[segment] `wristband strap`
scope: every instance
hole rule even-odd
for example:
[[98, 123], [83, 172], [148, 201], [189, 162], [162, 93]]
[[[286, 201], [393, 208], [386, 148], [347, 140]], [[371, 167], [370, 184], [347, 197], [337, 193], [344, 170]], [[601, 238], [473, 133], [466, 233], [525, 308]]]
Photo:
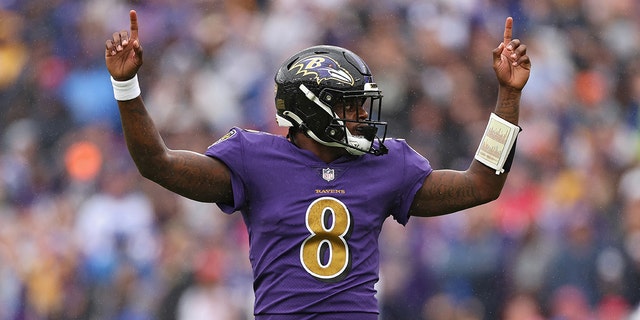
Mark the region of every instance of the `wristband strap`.
[[111, 77], [111, 81], [114, 93], [115, 99], [119, 101], [124, 101], [131, 100], [139, 96], [140, 96], [141, 92], [137, 76], [137, 74], [132, 78], [125, 81], [118, 81]]

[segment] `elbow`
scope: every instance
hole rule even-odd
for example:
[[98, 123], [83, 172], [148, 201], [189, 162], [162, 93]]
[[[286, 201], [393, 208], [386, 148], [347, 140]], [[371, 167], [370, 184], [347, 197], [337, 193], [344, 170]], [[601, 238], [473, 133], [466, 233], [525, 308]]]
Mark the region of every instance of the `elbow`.
[[507, 173], [496, 175], [494, 170], [483, 165], [476, 161], [475, 160], [468, 172], [470, 174], [470, 178], [473, 182], [473, 186], [477, 193], [475, 194], [478, 200], [483, 204], [497, 200], [500, 196], [506, 181]]
[[491, 202], [496, 200], [500, 197], [504, 184], [503, 180], [498, 183], [494, 181], [486, 182], [487, 181], [478, 186], [477, 190], [479, 190], [478, 198], [482, 204]]
[[486, 195], [486, 202], [490, 202], [494, 201], [498, 199], [501, 193], [502, 188], [498, 188], [500, 189], [492, 190]]
[[152, 181], [157, 182], [159, 181], [161, 173], [165, 171], [160, 168], [164, 167], [161, 165], [163, 162], [157, 159], [147, 158], [133, 158], [134, 162], [140, 175], [145, 178]]
[[494, 191], [486, 191], [479, 194], [478, 195], [477, 194], [476, 201], [473, 206], [477, 206], [486, 204], [494, 201], [498, 199], [500, 195], [500, 191], [492, 192]]
[[139, 172], [141, 176], [149, 180], [155, 181], [155, 177], [157, 172], [156, 170], [151, 170], [148, 168], [144, 166], [137, 166]]
[[483, 203], [488, 203], [497, 200], [500, 196], [503, 188], [503, 184], [498, 184], [500, 185], [494, 185], [486, 186], [479, 189], [483, 191], [482, 192], [480, 196], [480, 200], [481, 198]]

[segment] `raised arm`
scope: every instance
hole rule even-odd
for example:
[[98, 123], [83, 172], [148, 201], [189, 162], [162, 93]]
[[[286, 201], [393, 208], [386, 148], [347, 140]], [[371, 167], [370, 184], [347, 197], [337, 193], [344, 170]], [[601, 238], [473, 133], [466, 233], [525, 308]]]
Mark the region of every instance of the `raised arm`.
[[128, 149], [140, 173], [147, 178], [174, 192], [197, 201], [231, 203], [233, 200], [229, 169], [221, 162], [199, 153], [181, 150], [172, 150], [167, 147], [147, 112], [143, 102], [137, 80], [137, 73], [143, 62], [143, 51], [138, 35], [138, 23], [136, 11], [130, 10], [130, 33], [126, 31], [115, 32], [110, 40], [106, 41], [105, 55], [106, 67], [111, 75], [114, 86], [114, 93], [118, 102], [124, 135]]
[[[477, 160], [473, 160], [469, 168], [465, 171], [443, 170], [434, 170], [427, 178], [413, 200], [410, 214], [414, 216], [434, 216], [448, 214], [495, 200], [500, 194], [506, 180], [507, 172], [497, 175], [495, 170], [484, 165]], [[531, 66], [530, 60], [526, 53], [526, 46], [517, 39], [512, 39], [513, 18], [509, 17], [505, 20], [504, 39], [493, 51], [493, 66], [499, 85], [498, 97], [494, 113], [513, 124], [518, 125], [519, 107], [521, 92], [528, 80]]]

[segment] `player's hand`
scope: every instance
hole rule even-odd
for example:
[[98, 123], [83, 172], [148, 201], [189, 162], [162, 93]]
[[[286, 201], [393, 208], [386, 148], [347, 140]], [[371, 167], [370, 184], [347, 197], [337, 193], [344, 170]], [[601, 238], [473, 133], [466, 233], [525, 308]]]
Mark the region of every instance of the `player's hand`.
[[520, 90], [524, 87], [529, 78], [531, 63], [529, 58], [526, 53], [526, 45], [522, 44], [519, 39], [512, 39], [512, 33], [513, 21], [512, 17], [508, 17], [505, 22], [504, 37], [503, 42], [496, 48], [492, 51], [493, 55], [493, 67], [500, 85]]
[[115, 32], [111, 38], [106, 41], [105, 58], [107, 69], [111, 75], [115, 80], [122, 81], [128, 80], [134, 77], [137, 73], [143, 62], [142, 57], [143, 50], [138, 37], [138, 28], [137, 15], [136, 11], [131, 10], [129, 14], [130, 18], [130, 33], [126, 31]]

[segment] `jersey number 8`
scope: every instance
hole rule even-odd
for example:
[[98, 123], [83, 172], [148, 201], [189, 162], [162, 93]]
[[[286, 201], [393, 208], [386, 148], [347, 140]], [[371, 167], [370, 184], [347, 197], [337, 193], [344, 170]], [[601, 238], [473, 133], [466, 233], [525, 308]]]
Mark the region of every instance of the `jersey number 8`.
[[311, 233], [301, 245], [300, 254], [301, 264], [309, 274], [322, 281], [333, 282], [341, 280], [349, 271], [351, 264], [351, 257], [347, 241], [351, 227], [351, 216], [344, 203], [332, 197], [321, 197], [310, 204], [307, 210], [305, 218], [306, 226]]

